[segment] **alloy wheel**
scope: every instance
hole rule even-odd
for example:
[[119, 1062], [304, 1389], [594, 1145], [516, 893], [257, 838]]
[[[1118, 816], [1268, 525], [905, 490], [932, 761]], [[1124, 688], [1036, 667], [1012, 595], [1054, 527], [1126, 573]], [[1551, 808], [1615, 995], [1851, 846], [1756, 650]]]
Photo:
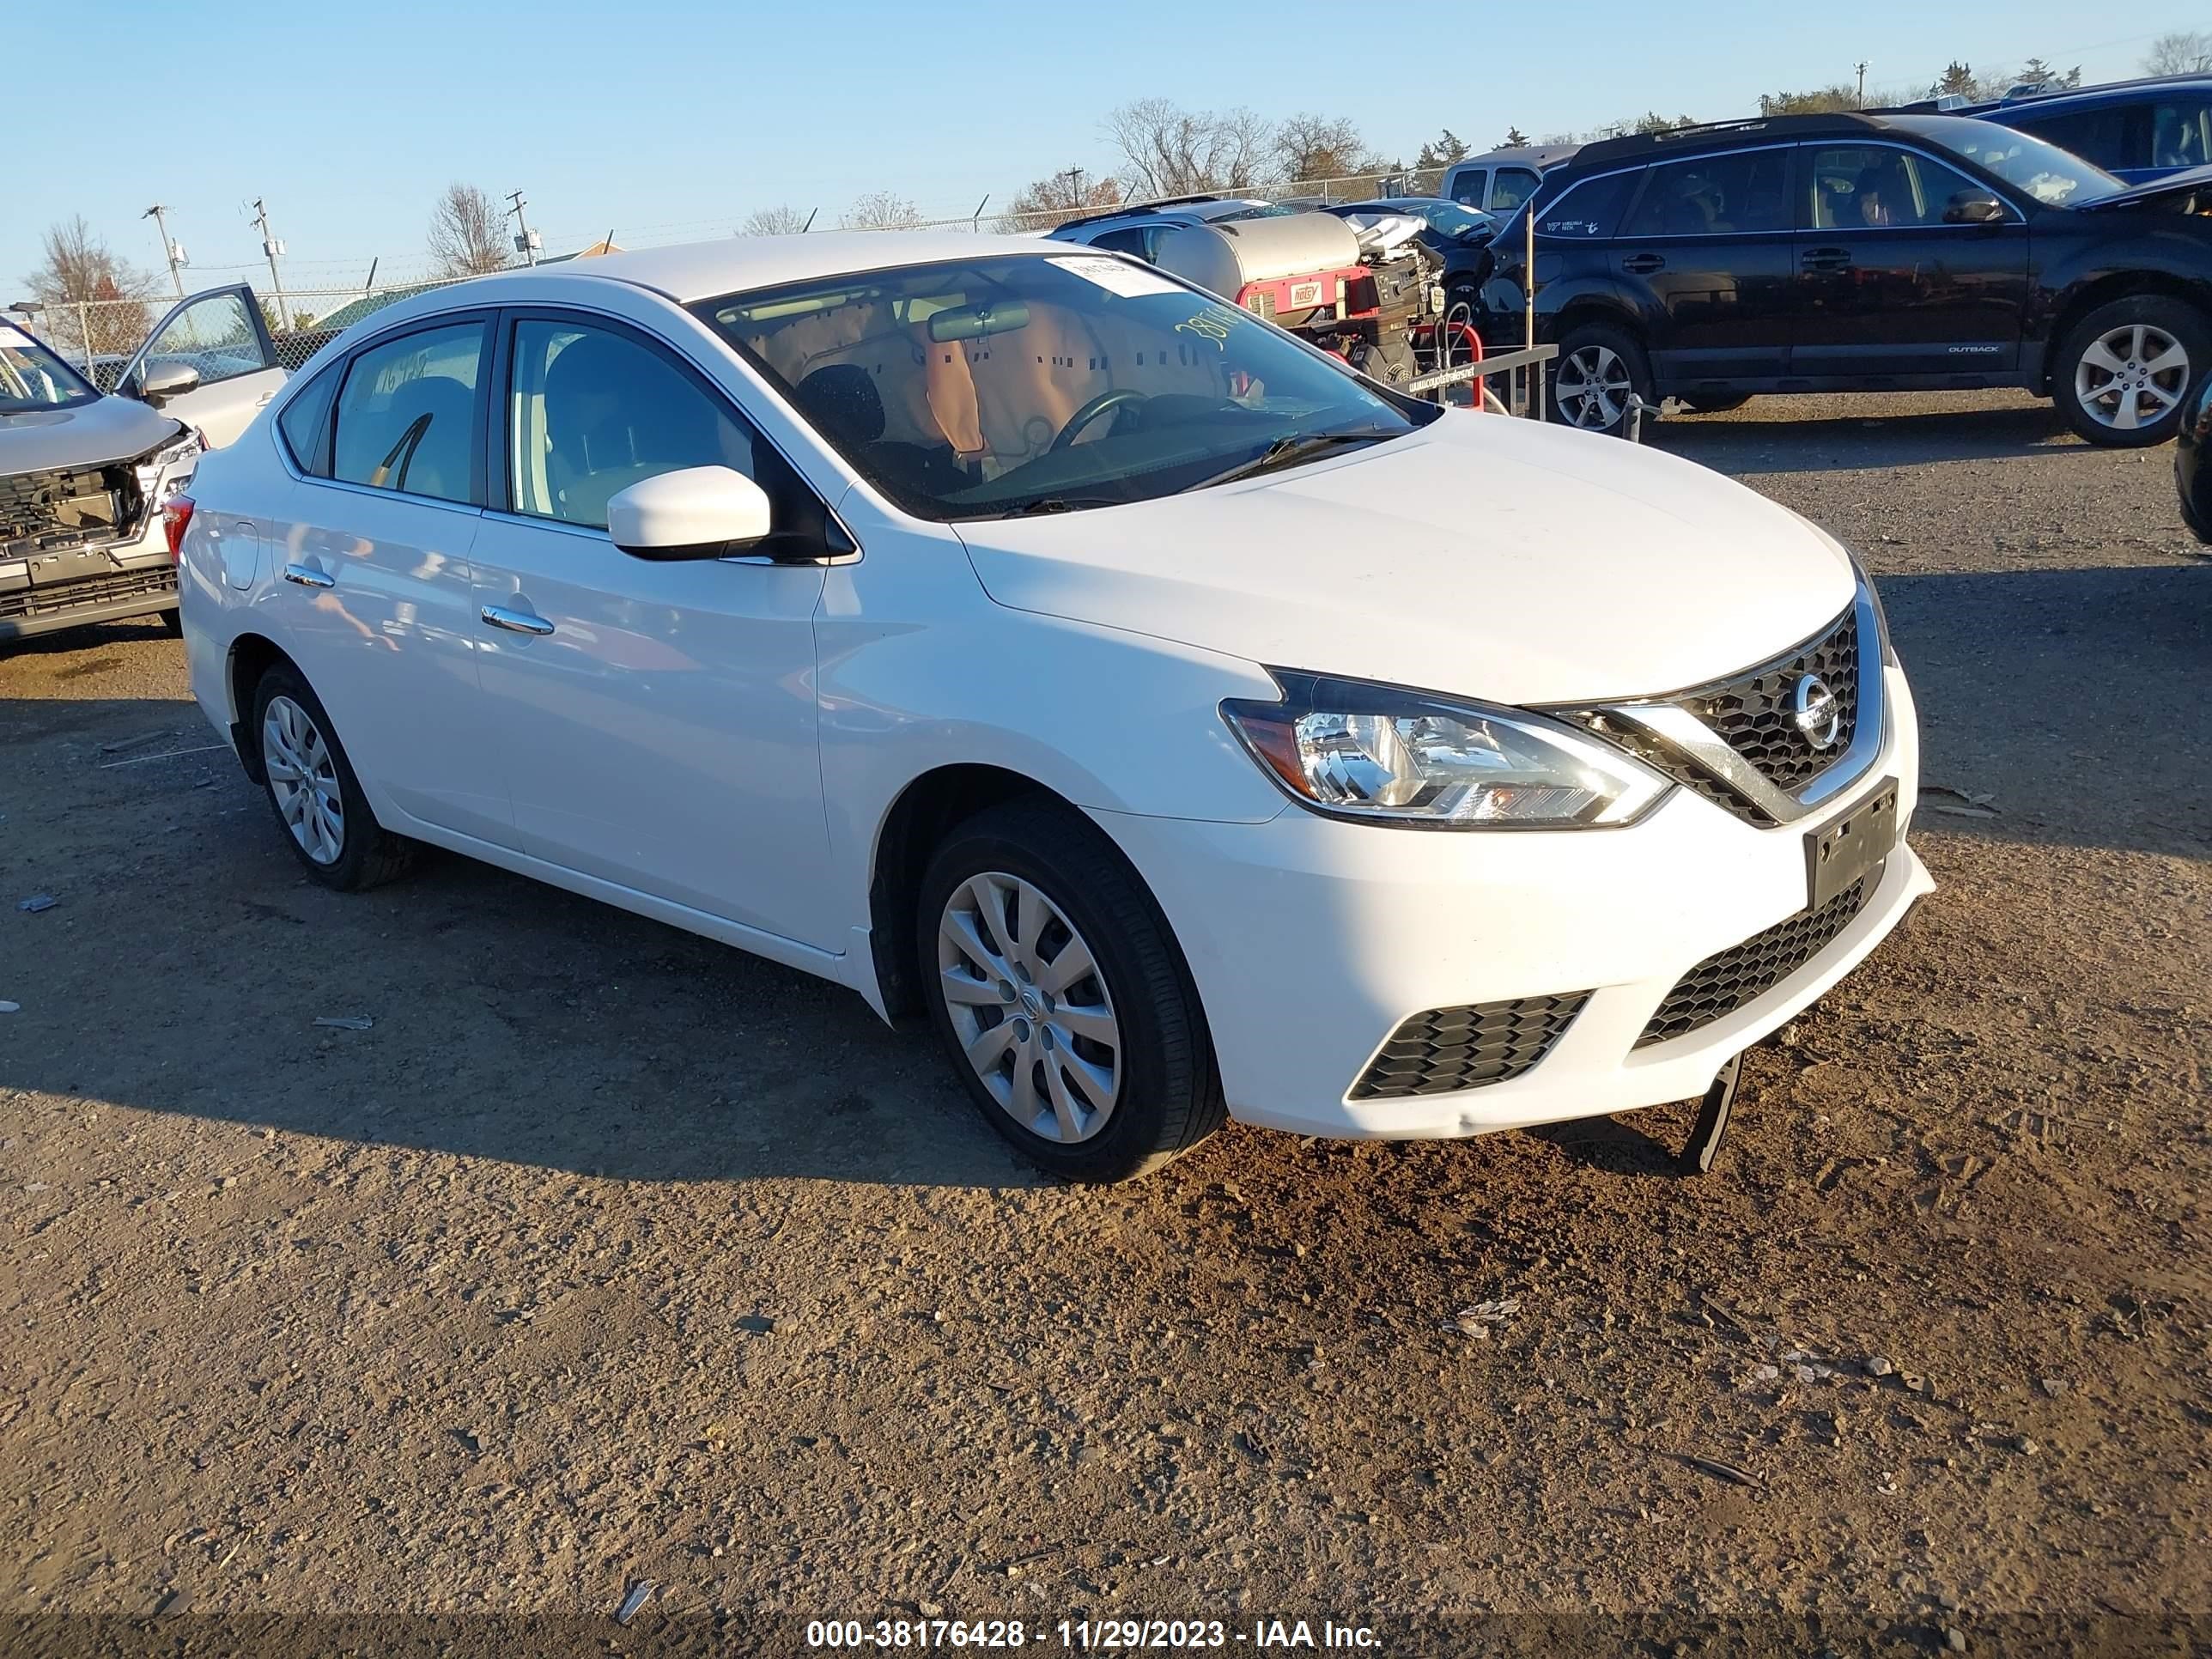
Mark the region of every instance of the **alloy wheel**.
[[998, 1104], [1018, 1123], [1044, 1139], [1072, 1144], [1091, 1139], [1103, 1130], [1119, 1098], [1123, 1073], [1123, 1042], [1106, 984], [1094, 953], [1060, 908], [1036, 885], [1012, 874], [993, 872], [976, 874], [952, 890], [939, 926], [939, 989], [969, 1062]]
[[261, 741], [264, 771], [281, 817], [301, 850], [317, 865], [333, 865], [343, 852], [345, 830], [342, 792], [331, 749], [307, 710], [288, 696], [272, 696], [264, 712]]
[[1601, 430], [1617, 424], [1624, 416], [1632, 386], [1627, 366], [1617, 352], [1604, 344], [1591, 343], [1577, 349], [1561, 362], [1555, 378], [1554, 396], [1556, 405], [1575, 427]]
[[2190, 383], [2191, 364], [2186, 349], [2177, 337], [2154, 325], [2136, 323], [2112, 328], [2089, 344], [2077, 362], [2075, 377], [2075, 399], [2094, 421], [2113, 430], [2131, 431], [2158, 422], [2179, 404]]

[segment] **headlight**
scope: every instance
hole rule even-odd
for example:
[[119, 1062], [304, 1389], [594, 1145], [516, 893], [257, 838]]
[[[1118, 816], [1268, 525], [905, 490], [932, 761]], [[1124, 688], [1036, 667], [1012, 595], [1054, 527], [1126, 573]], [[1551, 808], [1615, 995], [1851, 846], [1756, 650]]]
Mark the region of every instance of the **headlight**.
[[150, 511], [158, 512], [168, 499], [183, 490], [191, 481], [204, 447], [198, 432], [188, 427], [181, 434], [132, 464], [142, 494]]
[[1282, 701], [1229, 700], [1220, 705], [1224, 717], [1264, 771], [1299, 803], [1324, 814], [1400, 825], [1446, 829], [1566, 829], [1620, 825], [1636, 820], [1673, 786], [1626, 755], [1538, 718], [1389, 687], [1276, 670]]

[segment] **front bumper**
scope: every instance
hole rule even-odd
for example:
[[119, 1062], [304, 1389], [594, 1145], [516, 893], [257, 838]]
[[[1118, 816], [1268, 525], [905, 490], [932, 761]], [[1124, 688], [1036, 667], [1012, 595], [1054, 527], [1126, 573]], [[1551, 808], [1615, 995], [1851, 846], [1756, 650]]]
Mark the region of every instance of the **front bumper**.
[[59, 553], [0, 559], [0, 641], [23, 639], [82, 625], [161, 613], [178, 608], [178, 576], [158, 514], [149, 513], [146, 525], [129, 540]]
[[[1245, 1122], [1303, 1133], [1382, 1139], [1443, 1139], [1618, 1112], [1698, 1096], [1726, 1060], [1801, 1012], [1863, 960], [1935, 884], [1902, 842], [1890, 854], [1862, 907], [1836, 938], [1762, 994], [1688, 1035], [1638, 1048], [1644, 1025], [1686, 971], [1805, 909], [1805, 823], [1757, 829], [1682, 788], [1645, 820], [1627, 829], [1552, 833], [1419, 832], [1332, 821], [1291, 807], [1264, 824], [1229, 824], [1097, 813], [1146, 879], [1175, 929], [1204, 1002], [1231, 1115]], [[1428, 1011], [1588, 991], [1589, 998], [1540, 1061], [1511, 1079], [1444, 1094], [1352, 1098], [1354, 1084], [1402, 1022]], [[1899, 823], [1909, 825], [1917, 799], [1918, 744], [1913, 703], [1901, 672], [1884, 669], [1890, 727], [1880, 755], [1818, 821], [1851, 811], [1888, 778], [1898, 781]]]

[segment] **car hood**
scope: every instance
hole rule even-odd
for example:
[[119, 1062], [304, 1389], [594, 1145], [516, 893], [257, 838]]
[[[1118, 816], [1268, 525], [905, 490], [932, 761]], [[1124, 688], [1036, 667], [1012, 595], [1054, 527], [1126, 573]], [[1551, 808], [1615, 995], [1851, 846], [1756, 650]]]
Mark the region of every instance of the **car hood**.
[[2076, 211], [2098, 212], [2142, 206], [2189, 192], [2212, 191], [2212, 164], [2170, 173], [2115, 194], [2077, 205]]
[[14, 414], [0, 414], [0, 477], [78, 465], [93, 466], [138, 457], [184, 431], [179, 422], [135, 400], [108, 395], [88, 404], [70, 407], [38, 409]]
[[1707, 468], [1613, 439], [1511, 417], [1452, 410], [1413, 435], [1285, 472], [1139, 503], [1037, 518], [961, 522], [957, 526], [989, 597], [1010, 608], [1146, 634], [1275, 666], [1376, 680], [1509, 703], [1572, 702], [1656, 695], [1704, 683], [1763, 660], [1811, 635], [1849, 603], [1856, 580], [1840, 546], [1802, 519]]

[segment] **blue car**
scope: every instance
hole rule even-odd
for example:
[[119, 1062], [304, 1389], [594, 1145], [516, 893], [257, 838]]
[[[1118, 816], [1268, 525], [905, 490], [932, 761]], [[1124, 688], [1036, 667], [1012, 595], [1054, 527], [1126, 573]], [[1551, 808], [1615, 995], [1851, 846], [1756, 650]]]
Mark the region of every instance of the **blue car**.
[[2212, 161], [2212, 76], [2193, 75], [2152, 78], [2073, 91], [2031, 94], [1958, 112], [2027, 132], [2077, 155], [2131, 184], [2145, 183]]

